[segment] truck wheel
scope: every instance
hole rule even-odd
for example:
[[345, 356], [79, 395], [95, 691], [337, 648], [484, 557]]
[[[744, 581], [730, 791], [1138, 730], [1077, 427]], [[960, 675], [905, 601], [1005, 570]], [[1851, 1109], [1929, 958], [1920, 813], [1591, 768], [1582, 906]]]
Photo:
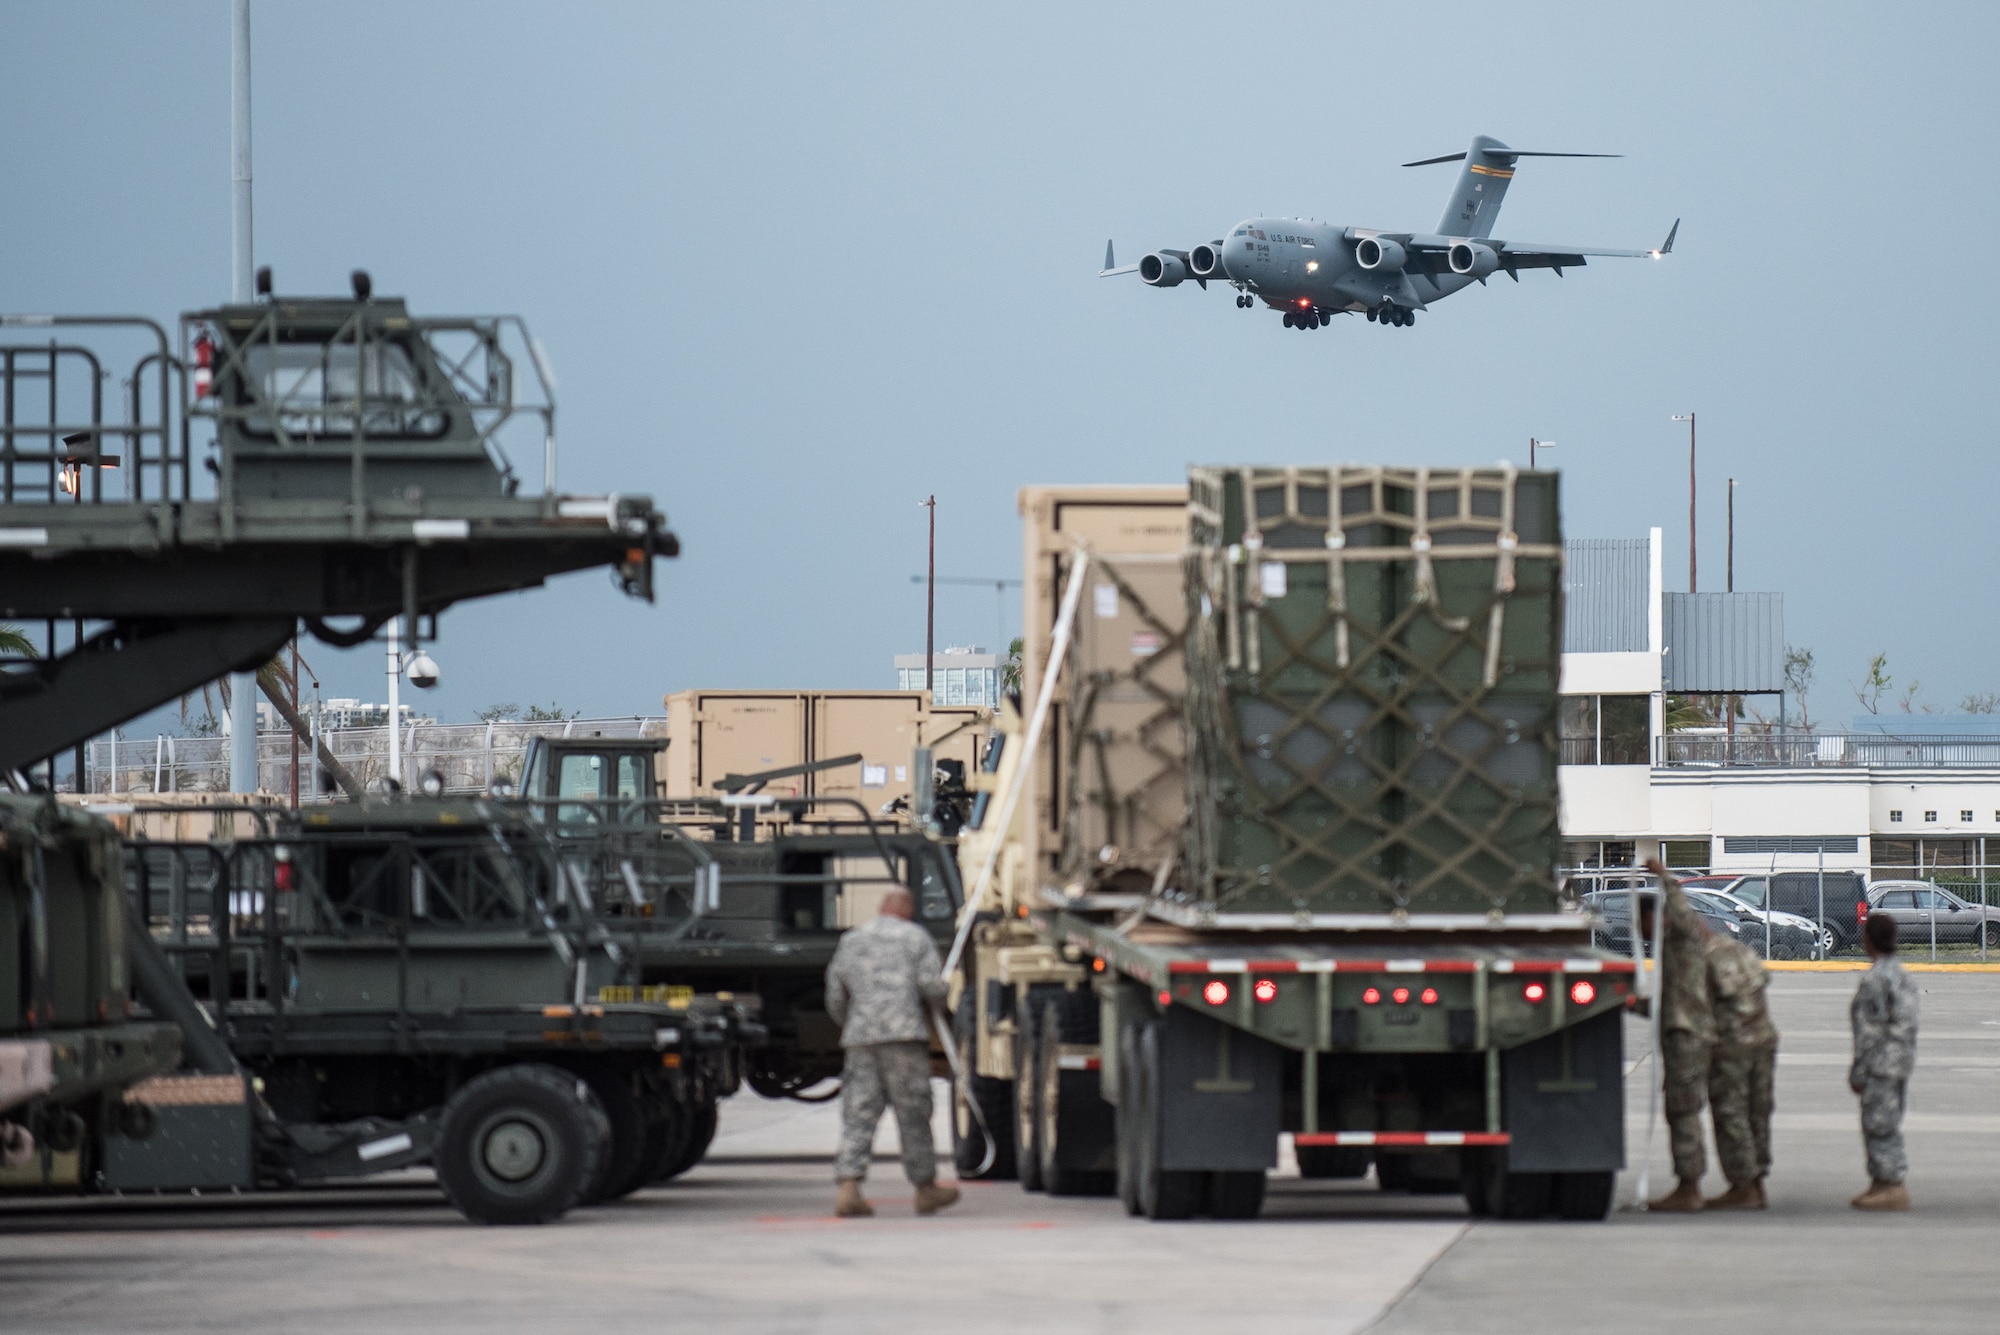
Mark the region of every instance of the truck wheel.
[[1018, 1007], [1014, 1043], [1013, 1119], [1017, 1176], [1023, 1189], [1032, 1192], [1042, 1190], [1041, 1167], [1038, 1053], [1032, 1004]]
[[1372, 1161], [1371, 1151], [1365, 1146], [1309, 1145], [1294, 1147], [1301, 1178], [1348, 1180], [1364, 1178]]
[[[1502, 1148], [1487, 1152], [1474, 1161], [1473, 1171], [1481, 1175], [1478, 1193], [1483, 1199], [1486, 1214], [1497, 1218], [1521, 1220], [1539, 1218], [1551, 1211], [1555, 1175], [1548, 1173], [1520, 1173], [1508, 1171], [1506, 1150]], [[1467, 1189], [1468, 1204], [1473, 1205], [1475, 1192]]]
[[1244, 1220], [1257, 1218], [1261, 1212], [1267, 1186], [1267, 1174], [1261, 1171], [1215, 1171], [1209, 1175], [1209, 1212], [1216, 1220]]
[[[1050, 1195], [1097, 1196], [1112, 1194], [1116, 1186], [1115, 1171], [1065, 1166], [1061, 1161], [1060, 1120], [1064, 1103], [1064, 1073], [1060, 1065], [1061, 1044], [1092, 1044], [1098, 1042], [1099, 1016], [1096, 995], [1082, 990], [1063, 993], [1043, 1006], [1039, 1027], [1038, 1068], [1040, 1080], [1038, 1143], [1042, 1185]], [[1086, 1071], [1072, 1074], [1067, 1095], [1074, 1100], [1091, 1099], [1098, 1108], [1078, 1109], [1072, 1116], [1094, 1119], [1102, 1099], [1088, 1087], [1092, 1079]]]
[[1183, 1220], [1192, 1217], [1199, 1203], [1204, 1174], [1191, 1171], [1168, 1171], [1160, 1167], [1161, 1147], [1155, 1132], [1160, 1123], [1160, 1025], [1156, 1022], [1145, 1024], [1137, 1041], [1139, 1097], [1134, 1108], [1140, 1132], [1134, 1148], [1139, 1201], [1142, 1215], [1154, 1220]]
[[674, 1138], [673, 1153], [663, 1159], [663, 1166], [653, 1181], [664, 1183], [688, 1172], [704, 1158], [713, 1141], [718, 1126], [719, 1112], [716, 1102], [711, 1099], [701, 1099], [691, 1104], [681, 1103], [675, 1105], [679, 1114], [679, 1132]]
[[1554, 1210], [1558, 1217], [1566, 1220], [1602, 1221], [1610, 1212], [1614, 1196], [1615, 1174], [1609, 1171], [1593, 1172], [1572, 1172], [1555, 1174], [1553, 1188]]
[[630, 1074], [595, 1066], [582, 1073], [608, 1120], [610, 1134], [595, 1177], [578, 1204], [593, 1205], [625, 1197], [645, 1182], [648, 1120], [644, 1104], [632, 1087]]
[[540, 1224], [557, 1218], [579, 1201], [595, 1179], [610, 1135], [607, 1120], [588, 1084], [574, 1075], [541, 1063], [521, 1063], [486, 1072], [463, 1086], [445, 1105], [434, 1162], [439, 1183], [451, 1204], [472, 1221], [489, 1224]]
[[[972, 997], [967, 996], [953, 1018], [954, 1037], [967, 1088], [953, 1091], [953, 1144], [955, 1165], [961, 1179], [1006, 1180], [1015, 1177], [1013, 1083], [976, 1074], [974, 1064], [977, 1015]], [[995, 1138], [992, 1161], [982, 1174], [978, 1171], [987, 1154], [986, 1138], [967, 1106], [968, 1098], [977, 1105], [987, 1130]]]
[[1379, 1188], [1384, 1191], [1410, 1191], [1412, 1181], [1410, 1158], [1407, 1153], [1397, 1152], [1375, 1155], [1375, 1166]]
[[1118, 1036], [1119, 1052], [1117, 1072], [1119, 1099], [1116, 1110], [1116, 1174], [1118, 1195], [1128, 1215], [1136, 1217], [1142, 1213], [1139, 1192], [1139, 1172], [1135, 1149], [1140, 1140], [1137, 1111], [1140, 1105], [1139, 1087], [1136, 1077], [1138, 1058], [1137, 1036], [1138, 1025], [1124, 1024]]

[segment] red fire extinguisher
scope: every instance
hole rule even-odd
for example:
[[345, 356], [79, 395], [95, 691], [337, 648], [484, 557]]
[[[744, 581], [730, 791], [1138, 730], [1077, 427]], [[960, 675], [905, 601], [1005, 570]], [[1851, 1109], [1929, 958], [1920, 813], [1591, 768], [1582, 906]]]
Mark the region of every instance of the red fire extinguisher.
[[198, 335], [193, 346], [195, 358], [194, 375], [194, 391], [197, 398], [208, 397], [213, 391], [213, 374], [215, 345], [208, 331], [204, 329]]

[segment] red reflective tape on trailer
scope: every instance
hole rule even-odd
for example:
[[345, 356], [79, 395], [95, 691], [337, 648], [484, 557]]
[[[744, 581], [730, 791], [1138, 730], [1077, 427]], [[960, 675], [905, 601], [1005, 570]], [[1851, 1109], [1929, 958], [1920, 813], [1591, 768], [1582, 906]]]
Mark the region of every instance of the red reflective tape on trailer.
[[1373, 972], [1377, 973], [1385, 971], [1387, 961], [1377, 960], [1340, 960], [1332, 962], [1336, 972]]
[[1386, 960], [1383, 971], [1393, 973], [1422, 973], [1425, 969], [1426, 961], [1419, 959]]
[[1302, 1146], [1369, 1146], [1410, 1148], [1508, 1145], [1512, 1137], [1507, 1133], [1446, 1131], [1442, 1132], [1341, 1132], [1295, 1133], [1294, 1144]]
[[1562, 962], [1561, 968], [1565, 972], [1573, 973], [1586, 972], [1603, 972], [1603, 961], [1595, 959], [1567, 959]]
[[1173, 974], [1186, 973], [1206, 973], [1210, 971], [1206, 961], [1194, 960], [1173, 960], [1168, 963], [1168, 972]]
[[1289, 960], [1250, 960], [1247, 965], [1247, 971], [1254, 973], [1295, 973], [1301, 970], [1300, 962]]
[[1435, 960], [1427, 962], [1426, 971], [1437, 973], [1471, 973], [1476, 971], [1478, 966], [1477, 961], [1467, 960]]
[[1058, 1070], [1094, 1071], [1101, 1070], [1101, 1058], [1076, 1055], [1059, 1055], [1057, 1062]]

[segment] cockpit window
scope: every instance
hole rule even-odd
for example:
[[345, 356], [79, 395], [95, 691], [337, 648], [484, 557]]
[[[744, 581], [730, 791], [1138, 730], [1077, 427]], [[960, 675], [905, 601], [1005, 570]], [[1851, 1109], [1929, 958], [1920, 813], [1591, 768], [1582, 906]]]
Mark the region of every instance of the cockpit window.
[[1238, 237], [1247, 235], [1250, 229], [1246, 226], [1235, 229], [1232, 235]]

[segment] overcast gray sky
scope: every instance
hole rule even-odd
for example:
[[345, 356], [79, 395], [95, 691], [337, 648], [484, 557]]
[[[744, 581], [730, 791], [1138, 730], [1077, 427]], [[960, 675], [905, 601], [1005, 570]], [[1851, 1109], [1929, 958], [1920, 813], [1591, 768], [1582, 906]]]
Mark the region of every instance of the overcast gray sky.
[[[662, 693], [690, 686], [889, 686], [892, 654], [922, 649], [923, 496], [937, 493], [941, 574], [1018, 575], [1017, 489], [1026, 483], [1177, 480], [1188, 461], [1472, 463], [1523, 457], [1530, 434], [1557, 440], [1570, 536], [1636, 536], [1662, 525], [1670, 587], [1686, 587], [1687, 438], [1670, 414], [1699, 411], [1702, 587], [1722, 587], [1725, 478], [1738, 476], [1737, 588], [1786, 593], [1789, 639], [1818, 653], [1814, 714], [1844, 718], [1870, 654], [1940, 707], [2000, 684], [2000, 627], [1991, 616], [1995, 332], [1992, 150], [2000, 10], [1991, 5], [1543, 5], [1326, 6], [258, 4], [254, 10], [256, 251], [286, 292], [341, 292], [356, 265], [427, 313], [519, 311], [548, 347], [559, 376], [564, 485], [653, 494], [685, 543], [651, 607], [622, 600], [596, 572], [444, 617], [444, 685], [421, 703], [451, 719], [502, 699], [606, 713], [657, 710]], [[228, 294], [228, 3], [173, 4], [15, 3], [0, 11], [0, 98], [9, 206], [0, 215], [0, 310], [180, 312]], [[1650, 247], [1684, 217], [1674, 256], [1494, 282], [1391, 332], [1354, 318], [1307, 337], [1191, 285], [1168, 292], [1095, 276], [1108, 236], [1128, 262], [1153, 246], [1187, 247], [1256, 212], [1411, 230], [1434, 227], [1454, 170], [1395, 165], [1461, 149], [1479, 132], [1527, 149], [1626, 153], [1614, 162], [1523, 162], [1496, 233], [1533, 241]], [[381, 698], [380, 649], [307, 648], [332, 693]], [[994, 641], [993, 591], [951, 587], [940, 594], [940, 641]]]

